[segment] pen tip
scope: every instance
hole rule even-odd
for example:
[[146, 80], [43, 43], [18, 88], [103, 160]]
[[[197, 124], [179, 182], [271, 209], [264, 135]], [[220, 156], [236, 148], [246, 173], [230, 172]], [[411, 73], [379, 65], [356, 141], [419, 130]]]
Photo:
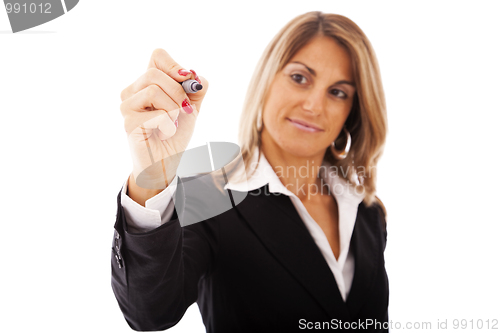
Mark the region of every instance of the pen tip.
[[197, 90], [202, 90], [203, 88], [204, 87], [200, 84], [197, 84], [196, 87]]

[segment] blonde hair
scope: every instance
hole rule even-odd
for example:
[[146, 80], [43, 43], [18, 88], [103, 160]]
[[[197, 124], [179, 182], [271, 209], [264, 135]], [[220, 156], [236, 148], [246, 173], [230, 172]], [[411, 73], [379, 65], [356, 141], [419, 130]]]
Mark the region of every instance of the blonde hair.
[[[370, 207], [375, 201], [379, 203], [385, 215], [385, 207], [376, 195], [376, 165], [382, 153], [386, 138], [387, 126], [386, 103], [377, 60], [373, 49], [368, 39], [361, 29], [352, 21], [346, 17], [336, 14], [329, 14], [316, 11], [303, 14], [293, 19], [279, 31], [266, 48], [257, 65], [249, 85], [240, 120], [238, 141], [241, 149], [241, 156], [245, 166], [245, 172], [249, 170], [252, 155], [255, 148], [260, 148], [261, 142], [260, 132], [257, 126], [257, 119], [262, 111], [271, 84], [275, 76], [291, 59], [297, 52], [315, 37], [320, 36], [330, 37], [344, 47], [351, 57], [353, 73], [357, 92], [354, 98], [353, 107], [345, 123], [345, 127], [351, 134], [351, 148], [346, 158], [342, 160], [335, 159], [329, 148], [325, 155], [325, 160], [333, 166], [347, 170], [347, 173], [339, 173], [340, 177], [350, 180], [357, 177], [364, 188], [365, 194], [364, 203]], [[356, 170], [369, 170], [369, 176], [365, 177]]]

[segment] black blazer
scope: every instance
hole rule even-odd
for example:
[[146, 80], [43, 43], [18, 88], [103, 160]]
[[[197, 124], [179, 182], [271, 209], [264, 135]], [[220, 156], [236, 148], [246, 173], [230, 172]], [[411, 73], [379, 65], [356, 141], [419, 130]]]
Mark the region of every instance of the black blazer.
[[[176, 194], [176, 209], [170, 221], [149, 232], [138, 234], [128, 232], [119, 192], [112, 256], [112, 288], [126, 320], [132, 329], [141, 331], [162, 330], [172, 327], [180, 320], [189, 306], [197, 301], [207, 331], [216, 333], [259, 332], [301, 332], [320, 323], [324, 329], [347, 322], [351, 325], [365, 324], [359, 328], [367, 332], [388, 332], [380, 326], [388, 321], [388, 280], [384, 263], [384, 252], [387, 235], [383, 213], [379, 205], [368, 206], [360, 202], [350, 245], [355, 259], [355, 271], [351, 289], [346, 302], [342, 299], [332, 272], [288, 196], [269, 194], [268, 185], [247, 194], [231, 190], [225, 191], [234, 207], [219, 215], [194, 224], [181, 227], [178, 217], [184, 214], [196, 214], [196, 208], [189, 212], [188, 202], [194, 203], [194, 207], [209, 207], [214, 194], [206, 177], [200, 177], [196, 183], [179, 178]], [[244, 198], [242, 202], [234, 206], [234, 201], [237, 196]]]

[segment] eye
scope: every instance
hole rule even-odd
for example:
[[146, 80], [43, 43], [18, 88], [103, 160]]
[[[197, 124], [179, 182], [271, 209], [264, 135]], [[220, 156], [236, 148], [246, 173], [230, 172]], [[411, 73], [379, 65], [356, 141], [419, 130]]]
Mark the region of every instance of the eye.
[[304, 75], [298, 74], [292, 74], [291, 76], [292, 80], [300, 84], [302, 84], [306, 82], [306, 77], [302, 76]]
[[344, 99], [348, 97], [346, 93], [338, 89], [332, 89], [331, 91], [332, 95], [336, 96], [337, 97], [342, 98]]

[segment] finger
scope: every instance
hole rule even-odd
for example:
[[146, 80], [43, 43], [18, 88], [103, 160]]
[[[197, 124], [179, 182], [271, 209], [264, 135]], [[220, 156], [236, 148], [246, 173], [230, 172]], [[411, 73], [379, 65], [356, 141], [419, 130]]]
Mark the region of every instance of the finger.
[[155, 132], [161, 140], [166, 140], [176, 133], [179, 110], [172, 111], [168, 113], [163, 110], [154, 110], [156, 111], [142, 112], [135, 112], [128, 115], [124, 118], [124, 126], [128, 135], [138, 136], [148, 138]]
[[[165, 113], [172, 113], [172, 123], [178, 117], [179, 109], [174, 101], [168, 97], [157, 85], [152, 85], [145, 88], [136, 94], [121, 103], [120, 109], [122, 114], [125, 119], [125, 129], [129, 134], [137, 127], [151, 119], [157, 115]], [[153, 111], [148, 111], [148, 107], [154, 109]]]
[[179, 83], [188, 79], [194, 79], [195, 77], [192, 72], [187, 70], [181, 66], [176, 62], [173, 59], [164, 49], [158, 48], [153, 51], [148, 67], [148, 68], [156, 68], [162, 71]]
[[172, 94], [175, 96], [180, 96], [176, 99], [180, 100], [180, 104], [187, 96], [184, 91], [184, 90], [180, 84], [162, 71], [156, 68], [149, 68], [144, 74], [140, 76], [137, 80], [122, 91], [121, 96], [122, 102], [143, 89], [148, 86], [154, 84], [158, 85], [163, 91], [169, 95], [169, 91], [173, 90]]
[[138, 92], [122, 102], [121, 107], [122, 114], [124, 115], [132, 111], [141, 112], [147, 112], [152, 109], [155, 110], [174, 110], [178, 108], [178, 106], [158, 85], [153, 84], [144, 88]]
[[150, 68], [132, 84], [122, 91], [122, 101], [137, 93], [147, 87], [154, 84], [158, 86], [177, 104], [177, 108], [183, 108], [185, 112], [190, 113], [193, 111], [190, 107], [190, 101], [182, 86], [176, 81], [163, 72], [156, 68]]

